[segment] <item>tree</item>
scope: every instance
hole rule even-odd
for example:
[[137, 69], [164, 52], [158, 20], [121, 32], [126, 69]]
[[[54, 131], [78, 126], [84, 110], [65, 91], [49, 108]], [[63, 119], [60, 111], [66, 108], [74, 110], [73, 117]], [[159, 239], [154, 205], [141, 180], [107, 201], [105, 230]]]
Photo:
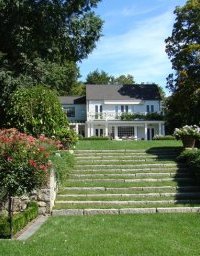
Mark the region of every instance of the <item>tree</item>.
[[127, 75], [121, 75], [117, 77], [110, 75], [104, 71], [100, 71], [97, 69], [94, 71], [89, 73], [86, 78], [86, 84], [106, 84], [104, 85], [113, 84], [119, 85], [122, 84], [133, 84], [135, 83], [134, 78], [133, 76], [129, 74]]
[[[38, 84], [42, 84], [58, 90], [60, 94], [71, 94], [71, 87], [76, 87], [79, 74], [79, 70], [76, 63], [87, 57], [96, 46], [96, 42], [100, 37], [103, 23], [99, 16], [95, 15], [93, 10], [101, 0], [89, 0], [85, 1], [79, 0], [31, 0], [0, 0], [0, 7], [0, 80], [0, 109], [1, 115], [5, 117], [5, 108], [12, 92], [20, 86], [32, 86]], [[1, 120], [1, 125], [5, 124], [6, 121]]]
[[115, 78], [114, 79], [114, 84], [120, 84], [118, 85], [127, 84], [135, 84], [134, 77], [132, 75], [128, 74], [126, 75], [121, 75]]
[[95, 70], [94, 71], [89, 73], [86, 78], [86, 84], [110, 84], [112, 80], [112, 76], [109, 75], [109, 74], [102, 70], [103, 71], [100, 71], [97, 69]]
[[169, 90], [173, 93], [172, 96], [168, 102], [168, 109], [169, 113], [173, 112], [181, 118], [182, 122], [179, 122], [175, 125], [180, 126], [186, 124], [192, 124], [199, 123], [200, 119], [199, 120], [200, 113], [199, 109], [200, 105], [200, 14], [200, 4], [199, 0], [188, 0], [183, 7], [177, 7], [174, 12], [176, 16], [176, 19], [173, 28], [172, 35], [166, 39], [166, 51], [172, 63], [172, 67], [175, 71], [175, 74], [169, 74], [167, 81], [167, 86]]
[[0, 51], [5, 54], [7, 59], [16, 72], [21, 72], [20, 68], [24, 65], [26, 60], [32, 60], [38, 57], [58, 63], [63, 63], [67, 60], [76, 62], [86, 58], [91, 51], [95, 48], [95, 44], [101, 35], [102, 21], [92, 10], [100, 0], [89, 0], [85, 1], [79, 0], [51, 0], [20, 0], [1, 0], [0, 7], [0, 34], [1, 38], [0, 45]]

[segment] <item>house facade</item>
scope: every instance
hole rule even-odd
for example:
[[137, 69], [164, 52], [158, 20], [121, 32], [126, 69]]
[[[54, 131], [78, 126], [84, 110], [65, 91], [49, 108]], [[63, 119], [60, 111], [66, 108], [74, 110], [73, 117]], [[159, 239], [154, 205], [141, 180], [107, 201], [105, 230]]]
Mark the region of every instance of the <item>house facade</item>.
[[141, 140], [141, 139], [148, 140], [152, 139], [156, 135], [165, 135], [165, 127], [162, 115], [162, 110], [161, 99], [158, 87], [153, 84], [136, 84], [132, 85], [86, 85], [86, 97], [59, 97], [64, 110], [66, 113], [70, 122], [70, 126], [76, 130], [80, 134], [86, 137], [97, 136], [109, 136], [115, 139], [127, 139], [125, 138]]

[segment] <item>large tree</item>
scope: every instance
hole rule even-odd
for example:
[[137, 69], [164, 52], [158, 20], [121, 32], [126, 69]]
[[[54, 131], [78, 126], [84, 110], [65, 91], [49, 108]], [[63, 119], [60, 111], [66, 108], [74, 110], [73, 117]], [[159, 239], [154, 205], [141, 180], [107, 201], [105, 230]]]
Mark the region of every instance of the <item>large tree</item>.
[[[172, 35], [166, 39], [166, 51], [172, 63], [172, 67], [176, 73], [169, 75], [167, 87], [169, 88], [172, 93], [171, 97], [168, 101], [168, 107], [171, 118], [174, 119], [172, 113], [182, 118], [178, 118], [179, 122], [176, 121], [176, 126], [180, 126], [186, 124], [192, 124], [199, 123], [200, 109], [200, 0], [188, 0], [183, 7], [177, 7], [174, 12], [176, 16], [176, 19], [173, 28]], [[170, 121], [175, 122], [175, 119]]]
[[110, 84], [114, 84], [118, 85], [125, 84], [133, 84], [135, 83], [134, 78], [132, 75], [128, 74], [127, 75], [113, 76], [102, 70], [100, 71], [97, 69], [88, 74], [86, 78], [86, 84], [106, 84], [104, 85]]
[[35, 85], [39, 83], [57, 89], [62, 94], [69, 94], [73, 91], [77, 91], [72, 87], [76, 87], [79, 73], [76, 63], [87, 57], [95, 47], [96, 41], [100, 38], [103, 21], [95, 14], [93, 10], [101, 0], [19, 0], [0, 0], [0, 94], [0, 112], [4, 111], [4, 108], [8, 101], [9, 95], [18, 87]]
[[80, 0], [12, 0], [1, 0], [0, 5], [0, 38], [0, 50], [9, 62], [8, 64], [12, 66], [16, 72], [20, 72], [26, 59], [31, 60], [37, 57], [54, 62], [58, 62], [63, 64], [66, 60], [75, 61], [75, 62], [87, 57], [90, 52], [94, 49], [96, 41], [99, 39], [102, 26], [102, 21], [92, 10], [100, 0], [88, 0], [86, 1]]
[[93, 71], [88, 74], [86, 78], [86, 84], [110, 84], [113, 78], [113, 77], [104, 71], [100, 71], [97, 69]]

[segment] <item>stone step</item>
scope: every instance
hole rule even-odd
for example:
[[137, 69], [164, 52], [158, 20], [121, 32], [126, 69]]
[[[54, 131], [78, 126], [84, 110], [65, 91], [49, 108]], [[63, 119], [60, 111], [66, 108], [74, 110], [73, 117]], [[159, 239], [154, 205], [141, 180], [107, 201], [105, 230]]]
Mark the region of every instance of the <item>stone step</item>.
[[162, 207], [152, 208], [128, 208], [114, 209], [116, 208], [108, 209], [69, 209], [53, 210], [52, 215], [55, 216], [68, 216], [87, 215], [101, 215], [108, 214], [112, 215], [127, 214], [142, 214], [169, 213], [199, 213], [200, 211], [200, 207], [186, 207], [180, 206], [182, 207], [166, 207], [160, 208]]
[[200, 191], [200, 187], [198, 186], [184, 186], [180, 187], [176, 186], [165, 186], [155, 187], [151, 186], [153, 187], [65, 187], [61, 190], [64, 191], [66, 191], [71, 193], [73, 191], [77, 193], [78, 192], [83, 192], [83, 193], [87, 192], [87, 194], [93, 192], [101, 192], [112, 193], [110, 192], [117, 193], [121, 192], [126, 193], [128, 192], [126, 191], [134, 191], [132, 192], [138, 191], [141, 193], [142, 191], [146, 192], [151, 191], [176, 191], [186, 192], [191, 191], [189, 192], [196, 191], [196, 192]]
[[180, 168], [184, 166], [182, 165], [178, 165], [177, 163], [158, 163], [140, 164], [133, 164], [135, 165], [125, 164], [126, 165], [119, 164], [115, 165], [113, 164], [107, 165], [109, 164], [94, 164], [90, 163], [92, 164], [85, 164], [83, 165], [77, 164], [73, 167], [76, 169], [80, 169], [84, 168], [84, 169], [88, 168], [92, 168], [91, 167], [95, 169], [105, 167], [105, 168], [109, 168], [109, 167], [113, 169], [114, 168], [122, 168], [120, 169], [129, 168], [142, 168], [163, 167], [174, 167], [178, 168], [180, 166]]
[[106, 174], [108, 173], [100, 174], [95, 174], [97, 173], [91, 174], [71, 174], [70, 173], [69, 178], [89, 178], [93, 179], [110, 178], [117, 178], [115, 179], [121, 178], [125, 179], [129, 178], [146, 177], [166, 177], [174, 177], [179, 178], [177, 177], [184, 178], [192, 176], [188, 173], [169, 173], [171, 172], [162, 173], [156, 172], [158, 173], [147, 173], [143, 172], [145, 173], [134, 173], [116, 174], [117, 173], [111, 174]]
[[103, 155], [95, 156], [97, 155], [90, 156], [92, 155], [87, 155], [83, 156], [83, 155], [76, 156], [76, 159], [79, 160], [83, 160], [88, 161], [88, 159], [93, 159], [94, 161], [99, 160], [105, 160], [122, 159], [144, 159], [169, 159], [173, 158], [173, 159], [177, 156], [173, 154], [169, 155], [159, 155], [161, 156], [154, 155], [142, 154], [124, 155], [108, 155], [107, 154]]
[[145, 153], [154, 154], [171, 153], [179, 153], [181, 149], [181, 148], [174, 149], [170, 148], [172, 149], [162, 148], [158, 148], [160, 149], [153, 149], [149, 150], [143, 149], [117, 149], [99, 150], [75, 150], [74, 153], [75, 155], [82, 154], [95, 153], [93, 154], [102, 153]]
[[133, 165], [138, 163], [139, 164], [173, 164], [178, 164], [175, 161], [171, 160], [166, 160], [162, 161], [158, 159], [123, 159], [105, 160], [94, 160], [90, 159], [89, 161], [87, 160], [83, 161], [76, 161], [75, 166], [78, 165], [93, 165], [95, 162], [95, 165], [111, 165], [126, 164], [130, 164], [132, 163]]
[[185, 199], [181, 200], [183, 199], [159, 200], [145, 200], [143, 199], [142, 201], [138, 200], [139, 201], [133, 200], [124, 200], [126, 201], [118, 200], [113, 200], [99, 201], [87, 200], [83, 201], [77, 200], [56, 200], [55, 202], [55, 206], [56, 204], [63, 205], [75, 205], [73, 206], [80, 205], [78, 206], [85, 205], [91, 205], [102, 206], [107, 205], [112, 206], [116, 205], [120, 206], [127, 205], [144, 205], [153, 204], [159, 205], [182, 204], [199, 204], [200, 202], [200, 198], [199, 200]]
[[157, 182], [170, 181], [174, 181], [181, 182], [185, 181], [189, 182], [190, 181], [195, 181], [191, 178], [159, 178], [155, 179], [151, 178], [131, 179], [116, 179], [106, 178], [108, 179], [102, 178], [97, 179], [93, 178], [87, 178], [81, 179], [79, 178], [73, 179], [72, 178], [67, 181], [72, 182], [105, 182], [119, 182], [123, 183], [130, 182], [134, 183], [141, 182]]
[[99, 198], [103, 198], [107, 199], [108, 198], [112, 199], [121, 198], [129, 198], [127, 199], [134, 198], [159, 198], [164, 197], [162, 198], [168, 197], [183, 198], [183, 199], [194, 198], [200, 198], [200, 193], [188, 192], [169, 192], [167, 193], [141, 193], [135, 194], [131, 193], [125, 194], [126, 193], [118, 194], [112, 194], [114, 193], [108, 194], [109, 193], [104, 194], [100, 193], [102, 194], [95, 193], [97, 194], [59, 194], [57, 198], [57, 200], [63, 199], [68, 200], [73, 198], [77, 200], [78, 200], [81, 198], [85, 200], [87, 200], [90, 198], [94, 200], [99, 200]]
[[152, 167], [150, 168], [128, 168], [124, 169], [120, 168], [116, 168], [112, 169], [110, 168], [92, 169], [84, 169], [78, 170], [76, 169], [71, 172], [71, 174], [93, 174], [97, 173], [101, 174], [108, 173], [137, 173], [139, 172], [144, 173], [146, 172], [163, 173], [167, 172], [172, 173], [185, 173], [189, 174], [190, 173], [186, 171], [189, 169], [183, 167], [179, 168], [169, 167], [164, 167], [160, 168], [156, 167]]
[[177, 162], [173, 161], [170, 159], [163, 161], [162, 161], [159, 159], [141, 158], [138, 158], [134, 159], [112, 159], [106, 160], [108, 159], [97, 160], [89, 159], [91, 160], [85, 159], [87, 160], [82, 160], [75, 163], [78, 163], [78, 165], [82, 165], [89, 164], [93, 165], [94, 163], [100, 165], [105, 164], [109, 165], [123, 163], [134, 163], [132, 164], [139, 163], [147, 163], [145, 164], [152, 163], [175, 163]]

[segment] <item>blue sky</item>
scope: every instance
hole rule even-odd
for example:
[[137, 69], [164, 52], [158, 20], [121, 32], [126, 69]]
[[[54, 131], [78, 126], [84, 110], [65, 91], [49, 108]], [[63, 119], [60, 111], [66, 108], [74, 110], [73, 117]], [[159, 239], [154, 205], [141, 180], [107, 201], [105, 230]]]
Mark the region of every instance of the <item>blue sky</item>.
[[102, 0], [95, 12], [104, 20], [103, 36], [97, 44], [96, 49], [78, 66], [80, 67], [81, 79], [83, 81], [89, 72], [93, 71], [96, 69], [103, 70], [112, 75], [130, 74], [133, 75], [137, 83], [146, 82], [154, 82], [165, 88], [166, 84], [166, 78], [171, 71], [171, 64], [165, 52], [165, 45], [164, 40], [171, 35], [172, 29], [175, 19], [173, 12], [176, 6], [181, 6], [185, 4], [186, 0]]

